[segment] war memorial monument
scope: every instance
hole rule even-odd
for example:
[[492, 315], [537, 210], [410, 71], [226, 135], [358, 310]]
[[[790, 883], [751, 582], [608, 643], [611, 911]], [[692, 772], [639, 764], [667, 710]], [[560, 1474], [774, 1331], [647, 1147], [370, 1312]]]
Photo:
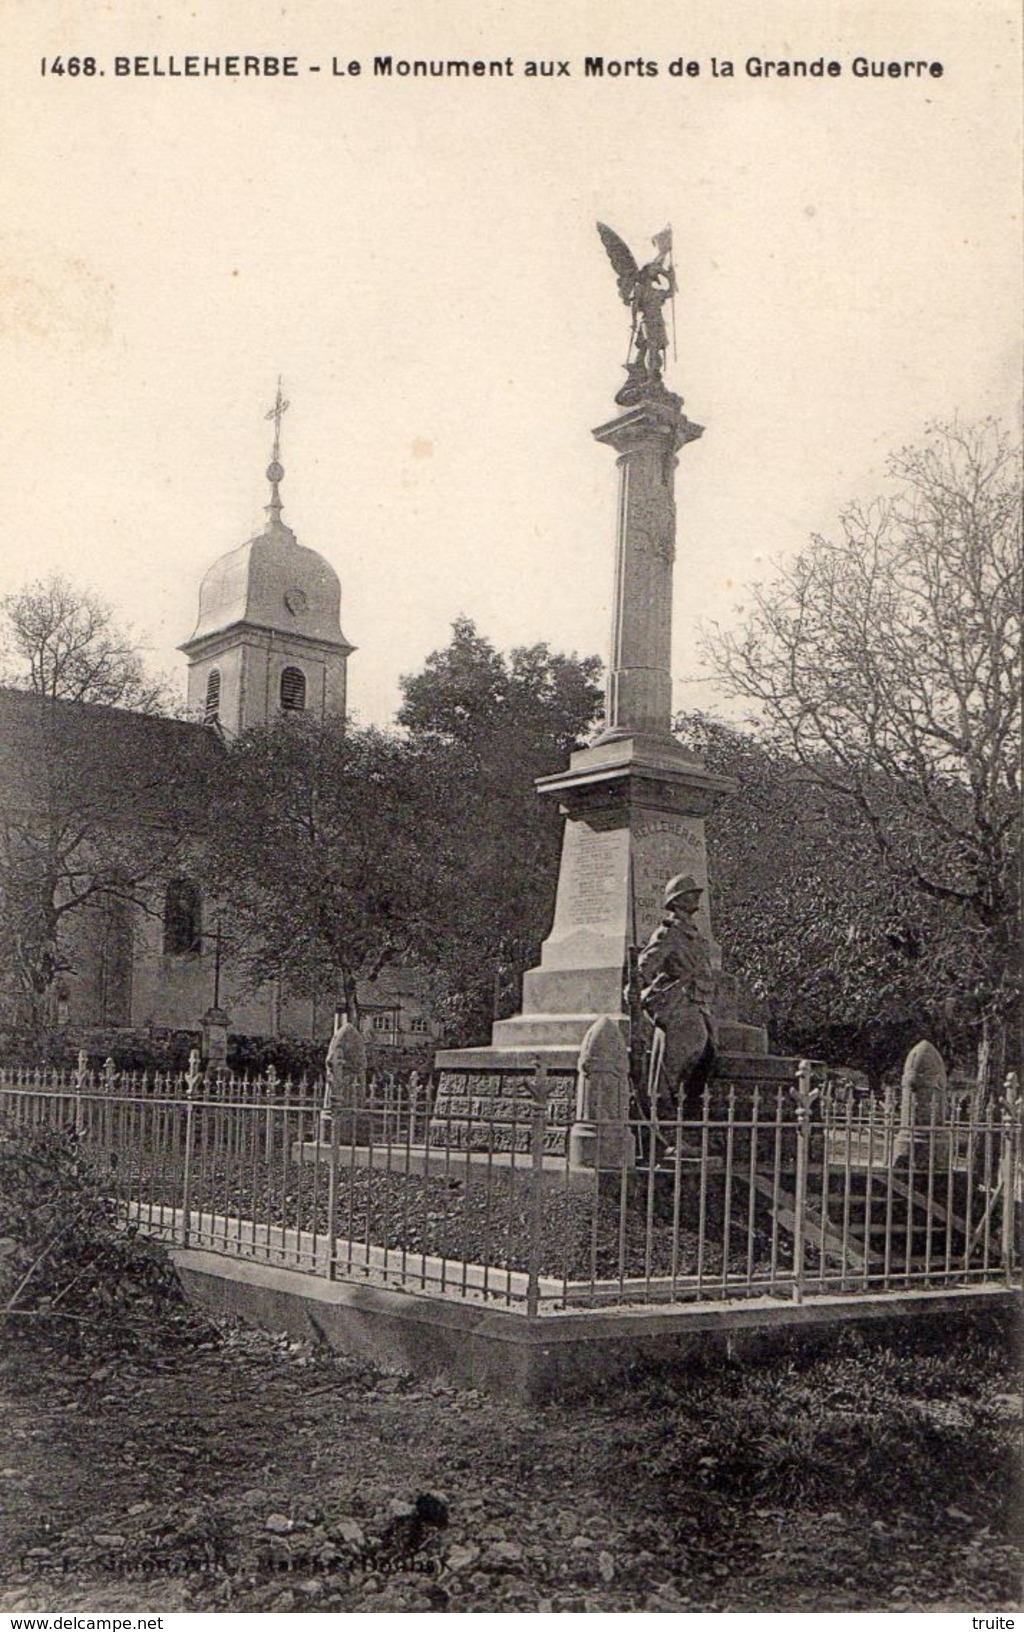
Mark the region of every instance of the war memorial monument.
[[489, 1047], [441, 1051], [432, 1137], [471, 1149], [526, 1148], [530, 1134], [518, 1105], [539, 1062], [547, 1072], [549, 1096], [545, 1150], [562, 1156], [577, 1112], [576, 1084], [581, 1045], [598, 1023], [608, 1021], [635, 1050], [639, 1014], [629, 992], [631, 966], [659, 927], [668, 881], [689, 885], [695, 925], [706, 944], [711, 990], [701, 1002], [713, 1041], [712, 1094], [750, 1078], [792, 1079], [795, 1061], [769, 1057], [765, 1030], [739, 1020], [737, 984], [722, 970], [721, 953], [712, 938], [704, 819], [735, 784], [710, 772], [672, 734], [671, 677], [673, 588], [677, 525], [675, 475], [680, 453], [704, 433], [683, 411], [683, 399], [664, 384], [668, 337], [663, 309], [676, 290], [669, 231], [654, 237], [655, 257], [642, 267], [615, 232], [598, 225], [632, 323], [625, 381], [615, 398], [619, 414], [593, 431], [596, 440], [615, 451], [619, 473], [615, 537], [613, 613], [603, 729], [591, 744], [573, 753], [565, 770], [537, 782], [538, 795], [558, 800], [565, 822], [553, 922], [537, 967], [525, 972], [520, 1014], [495, 1022]]

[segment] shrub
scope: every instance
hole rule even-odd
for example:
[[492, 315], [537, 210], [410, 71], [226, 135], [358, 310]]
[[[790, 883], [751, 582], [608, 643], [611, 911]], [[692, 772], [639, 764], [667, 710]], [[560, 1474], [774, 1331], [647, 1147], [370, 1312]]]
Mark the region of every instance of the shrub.
[[99, 1173], [83, 1155], [74, 1128], [39, 1127], [0, 1137], [0, 1319], [6, 1339], [27, 1347], [56, 1347], [70, 1354], [140, 1352], [192, 1344], [210, 1328], [188, 1305], [178, 1277], [165, 1249], [118, 1220]]

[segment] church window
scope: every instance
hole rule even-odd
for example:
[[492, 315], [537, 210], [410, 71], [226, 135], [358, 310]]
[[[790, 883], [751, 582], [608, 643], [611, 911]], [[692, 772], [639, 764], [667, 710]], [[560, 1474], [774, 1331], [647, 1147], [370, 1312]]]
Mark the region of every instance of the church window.
[[164, 955], [197, 955], [201, 950], [201, 902], [199, 887], [187, 878], [180, 877], [170, 880], [165, 894], [163, 947]]
[[221, 675], [219, 669], [213, 668], [208, 675], [204, 713], [204, 723], [216, 723], [219, 718], [221, 687]]
[[306, 705], [306, 680], [301, 670], [293, 667], [287, 667], [282, 671], [280, 685], [280, 705], [282, 710], [295, 711], [304, 710]]

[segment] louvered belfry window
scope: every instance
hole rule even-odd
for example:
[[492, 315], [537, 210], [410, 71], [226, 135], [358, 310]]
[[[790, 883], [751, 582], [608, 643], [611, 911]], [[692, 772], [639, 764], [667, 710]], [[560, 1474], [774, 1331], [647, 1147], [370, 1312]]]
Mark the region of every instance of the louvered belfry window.
[[214, 723], [218, 721], [219, 717], [221, 690], [221, 675], [219, 669], [214, 668], [210, 672], [208, 677], [204, 710], [204, 723]]
[[280, 705], [283, 711], [302, 711], [306, 704], [306, 684], [305, 677], [301, 670], [293, 667], [287, 667], [282, 671], [280, 685]]

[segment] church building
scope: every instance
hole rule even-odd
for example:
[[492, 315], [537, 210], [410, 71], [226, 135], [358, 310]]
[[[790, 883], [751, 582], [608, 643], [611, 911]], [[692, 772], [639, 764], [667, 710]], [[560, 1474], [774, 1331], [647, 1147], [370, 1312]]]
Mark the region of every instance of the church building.
[[[346, 714], [348, 659], [354, 648], [342, 632], [340, 578], [324, 556], [300, 543], [281, 513], [280, 419], [285, 407], [278, 389], [272, 459], [266, 472], [270, 490], [265, 529], [215, 561], [201, 582], [196, 627], [180, 648], [187, 658], [189, 723], [88, 705], [49, 704], [60, 711], [59, 740], [90, 776], [97, 765], [119, 767], [105, 778], [107, 807], [133, 822], [143, 807], [134, 795], [119, 803], [110, 786], [134, 779], [128, 766], [151, 767], [142, 819], [157, 840], [161, 775], [186, 746], [201, 791], [201, 761], [249, 728], [267, 725], [278, 715], [303, 711], [319, 719]], [[188, 876], [154, 874], [130, 902], [101, 895], [69, 915], [62, 942], [72, 966], [57, 977], [55, 1022], [74, 1028], [129, 1028], [163, 1038], [172, 1033], [199, 1033], [210, 1010], [225, 1011], [231, 1032], [253, 1038], [317, 1039], [330, 1036], [334, 1005], [293, 998], [279, 983], [250, 992], [231, 971], [229, 926]], [[384, 1055], [424, 1047], [431, 1035], [415, 971], [386, 971], [364, 991], [363, 1025]], [[21, 810], [32, 806], [39, 742], [30, 742], [33, 696], [0, 688], [0, 759], [20, 766]], [[0, 992], [8, 1018], [16, 994]]]

